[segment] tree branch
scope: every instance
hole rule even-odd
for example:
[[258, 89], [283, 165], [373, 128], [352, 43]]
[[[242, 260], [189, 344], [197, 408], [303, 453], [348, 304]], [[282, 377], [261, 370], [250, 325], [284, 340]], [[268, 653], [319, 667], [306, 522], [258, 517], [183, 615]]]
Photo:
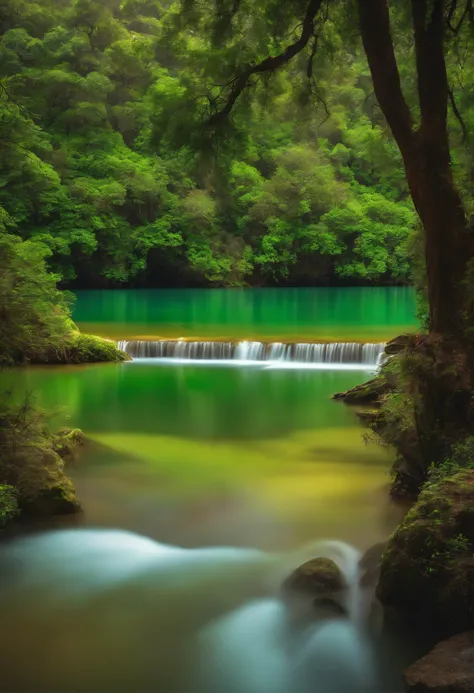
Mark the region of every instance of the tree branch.
[[446, 24], [447, 26], [454, 36], [458, 35], [463, 24], [465, 19], [468, 17], [470, 21], [473, 21], [473, 5], [472, 0], [466, 0], [465, 6], [460, 18], [457, 23], [457, 24], [453, 26], [452, 21], [455, 12], [457, 8], [457, 0], [452, 0], [451, 4], [446, 20]]
[[306, 12], [302, 24], [302, 29], [300, 37], [294, 43], [289, 45], [283, 52], [275, 56], [270, 56], [258, 63], [249, 66], [232, 80], [232, 86], [225, 103], [223, 107], [212, 115], [209, 119], [208, 123], [211, 127], [217, 125], [229, 116], [237, 100], [241, 94], [249, 84], [250, 76], [267, 72], [273, 72], [287, 63], [305, 48], [310, 40], [314, 33], [314, 22], [323, 0], [309, 0]]
[[469, 138], [469, 132], [460, 112], [455, 100], [453, 92], [451, 88], [448, 88], [448, 93], [449, 99], [451, 106], [453, 112], [460, 125], [462, 132], [462, 136], [461, 143], [464, 144]]

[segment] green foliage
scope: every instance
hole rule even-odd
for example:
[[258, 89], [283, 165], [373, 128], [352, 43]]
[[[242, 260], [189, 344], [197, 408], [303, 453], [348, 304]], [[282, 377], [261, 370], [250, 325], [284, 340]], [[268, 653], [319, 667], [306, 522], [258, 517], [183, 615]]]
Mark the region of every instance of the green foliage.
[[66, 512], [76, 512], [79, 508], [72, 483], [64, 474], [64, 462], [55, 450], [56, 438], [49, 429], [47, 416], [29, 397], [19, 406], [15, 406], [7, 396], [3, 395], [0, 405], [0, 516], [5, 522], [15, 516], [18, 509], [34, 514], [52, 514]]
[[124, 352], [118, 350], [114, 342], [96, 336], [77, 333], [73, 337], [70, 343], [68, 344], [60, 358], [61, 362], [72, 363], [113, 362], [130, 360], [130, 357]]
[[0, 528], [4, 527], [8, 522], [18, 516], [19, 514], [17, 493], [14, 487], [10, 485], [0, 484]]
[[49, 353], [68, 338], [70, 330], [67, 320], [69, 314], [67, 296], [56, 288], [56, 277], [46, 271], [45, 258], [50, 252], [46, 246], [34, 241], [23, 241], [4, 232], [0, 240], [0, 366], [11, 365], [31, 360], [36, 361], [46, 360]]
[[43, 244], [32, 240], [22, 241], [17, 237], [4, 233], [0, 238], [0, 367], [29, 363], [80, 363], [106, 361], [123, 361], [128, 359], [126, 354], [117, 349], [115, 343], [93, 336], [80, 334], [70, 317], [68, 293], [57, 290], [56, 283], [57, 277], [47, 271], [45, 259], [52, 252]]
[[460, 442], [455, 444], [452, 449], [449, 457], [437, 465], [433, 463], [430, 466], [428, 479], [429, 483], [436, 483], [464, 469], [474, 469], [474, 437], [470, 436]]
[[474, 574], [474, 535], [473, 530], [474, 508], [474, 472], [470, 468], [425, 485], [416, 503], [407, 514], [390, 539], [388, 547], [383, 556], [377, 594], [383, 605], [395, 607], [405, 612], [408, 618], [422, 619], [424, 627], [435, 627], [440, 637], [471, 628], [474, 612], [474, 603], [472, 599], [472, 590]]
[[[220, 89], [242, 65], [280, 50], [304, 9], [304, 3], [247, 3], [234, 17], [211, 2], [187, 3], [187, 13], [177, 0], [163, 4], [150, 0], [67, 0], [63, 2], [8, 0], [1, 12], [0, 70], [3, 76], [0, 92], [0, 203], [9, 232], [49, 248], [48, 265], [66, 283], [96, 286], [182, 284], [234, 285], [272, 283], [378, 283], [411, 281], [411, 239], [416, 220], [404, 178], [400, 157], [374, 101], [369, 73], [361, 47], [341, 33], [344, 23], [336, 7], [337, 20], [318, 27], [319, 47], [312, 66], [317, 93], [303, 76], [307, 63], [306, 54], [254, 90], [251, 98], [240, 99], [233, 121], [219, 137], [213, 137], [203, 124], [211, 104], [218, 104]], [[456, 165], [469, 198], [469, 157], [459, 151]], [[463, 68], [466, 77], [471, 66], [468, 59]], [[470, 110], [468, 100], [459, 107]]]

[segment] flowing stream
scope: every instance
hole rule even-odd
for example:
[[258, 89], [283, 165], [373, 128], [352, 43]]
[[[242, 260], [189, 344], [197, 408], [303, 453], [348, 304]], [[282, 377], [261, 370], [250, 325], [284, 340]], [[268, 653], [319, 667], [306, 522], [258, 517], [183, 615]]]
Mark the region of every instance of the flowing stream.
[[[0, 691], [191, 691], [211, 693], [310, 693], [359, 693], [400, 690], [394, 670], [377, 665], [381, 641], [380, 625], [370, 623], [370, 614], [358, 584], [358, 551], [343, 542], [317, 542], [290, 553], [274, 554], [253, 549], [219, 548], [184, 549], [159, 543], [124, 531], [95, 529], [54, 532], [18, 540], [5, 547], [0, 557], [1, 577], [0, 605], [4, 627], [0, 632], [2, 673]], [[297, 565], [310, 556], [329, 556], [338, 564], [349, 585], [346, 598], [348, 617], [315, 617], [310, 600], [297, 612], [280, 588], [281, 580]]]
[[[88, 436], [88, 445], [68, 468], [85, 513], [24, 528], [20, 536], [6, 535], [0, 543], [0, 693], [402, 693], [400, 671], [413, 654], [405, 641], [385, 631], [371, 591], [359, 586], [359, 558], [366, 549], [389, 536], [404, 512], [389, 502], [387, 491], [392, 452], [365, 440], [355, 412], [330, 397], [371, 377], [379, 365], [385, 341], [414, 324], [412, 294], [402, 289], [252, 291], [86, 292], [79, 295], [74, 318], [83, 329], [117, 340], [134, 360], [121, 364], [21, 368], [0, 374], [0, 387], [20, 399], [33, 391], [42, 405], [55, 411], [52, 426], [80, 426]], [[343, 597], [346, 616], [316, 612], [311, 600], [292, 602], [282, 593], [282, 582], [302, 562], [316, 556], [329, 556], [338, 564], [349, 586]]]

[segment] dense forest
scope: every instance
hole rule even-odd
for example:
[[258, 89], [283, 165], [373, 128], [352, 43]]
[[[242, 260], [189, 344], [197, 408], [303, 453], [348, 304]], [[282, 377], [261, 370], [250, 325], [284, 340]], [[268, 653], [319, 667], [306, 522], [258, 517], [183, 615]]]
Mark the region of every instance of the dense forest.
[[[68, 286], [168, 286], [311, 285], [339, 283], [408, 283], [412, 278], [417, 245], [417, 219], [404, 175], [401, 157], [375, 98], [370, 73], [350, 12], [332, 7], [333, 21], [321, 20], [316, 40], [280, 71], [257, 81], [251, 98], [240, 98], [228, 123], [217, 131], [206, 118], [237, 65], [276, 51], [281, 37], [267, 33], [276, 3], [268, 3], [246, 32], [245, 12], [236, 15], [231, 39], [226, 32], [226, 17], [205, 4], [170, 2], [143, 0], [72, 0], [32, 2], [5, 0], [0, 11], [0, 146], [0, 222], [4, 231], [42, 244], [51, 270]], [[455, 173], [467, 205], [473, 207], [474, 151], [465, 139], [474, 126], [474, 95], [463, 87], [474, 75], [474, 57], [461, 42], [447, 56], [451, 89], [450, 129]], [[399, 61], [407, 84], [412, 84], [412, 45], [403, 27], [403, 15], [394, 18]], [[415, 104], [415, 86], [406, 95]]]

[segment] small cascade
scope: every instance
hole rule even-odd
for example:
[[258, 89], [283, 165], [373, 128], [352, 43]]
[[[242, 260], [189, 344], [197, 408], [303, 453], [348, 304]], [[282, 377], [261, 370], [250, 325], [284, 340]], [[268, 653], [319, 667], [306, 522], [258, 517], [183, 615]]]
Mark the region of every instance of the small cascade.
[[266, 360], [267, 345], [261, 342], [255, 342], [244, 341], [236, 343], [234, 350], [233, 358], [237, 360], [248, 361], [261, 361]]
[[297, 364], [335, 364], [348, 365], [353, 364], [377, 367], [381, 361], [384, 353], [385, 343], [336, 342], [332, 343], [284, 343], [280, 342], [268, 343], [256, 341], [224, 342], [220, 341], [150, 340], [118, 341], [118, 348], [126, 352], [134, 359], [144, 358], [194, 360], [256, 362], [289, 362]]

